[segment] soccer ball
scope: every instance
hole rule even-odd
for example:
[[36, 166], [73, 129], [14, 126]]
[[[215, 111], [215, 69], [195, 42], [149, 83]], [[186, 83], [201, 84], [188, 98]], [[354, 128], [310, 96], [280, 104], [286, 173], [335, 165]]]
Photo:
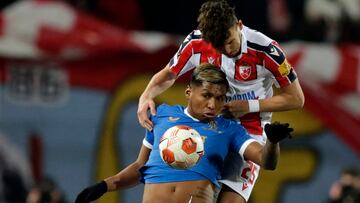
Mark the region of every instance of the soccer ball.
[[204, 144], [202, 139], [199, 133], [194, 129], [191, 128], [191, 127], [179, 125], [170, 128], [164, 133], [160, 140], [159, 147], [160, 155], [163, 161], [167, 164], [174, 168], [179, 169], [184, 169], [189, 168], [193, 166], [198, 163], [201, 158], [204, 154]]

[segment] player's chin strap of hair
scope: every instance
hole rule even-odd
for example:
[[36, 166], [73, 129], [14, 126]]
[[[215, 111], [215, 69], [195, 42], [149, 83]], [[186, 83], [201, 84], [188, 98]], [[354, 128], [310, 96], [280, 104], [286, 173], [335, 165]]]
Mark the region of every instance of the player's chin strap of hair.
[[249, 112], [259, 112], [260, 110], [260, 105], [259, 100], [248, 100], [249, 110]]

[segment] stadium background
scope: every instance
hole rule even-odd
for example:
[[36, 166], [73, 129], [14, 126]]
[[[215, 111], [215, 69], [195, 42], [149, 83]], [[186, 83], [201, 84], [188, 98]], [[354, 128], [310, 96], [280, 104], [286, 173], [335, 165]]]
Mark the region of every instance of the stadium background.
[[[136, 119], [137, 99], [152, 75], [166, 64], [186, 34], [195, 28], [197, 11], [203, 1], [174, 1], [170, 4], [166, 1], [123, 0], [63, 1], [30, 0], [26, 1], [2, 1], [0, 20], [0, 173], [8, 166], [24, 180], [12, 183], [16, 189], [23, 183], [25, 190], [29, 190], [32, 184], [46, 176], [51, 177], [63, 191], [68, 202], [72, 202], [82, 188], [115, 173], [135, 159], [144, 133]], [[354, 3], [350, 13], [340, 13], [342, 17], [336, 21], [336, 16], [321, 16], [327, 13], [321, 9], [307, 8], [314, 1], [258, 0], [254, 1], [231, 1], [237, 8], [238, 15], [248, 26], [259, 30], [280, 41], [291, 63], [296, 67], [307, 101], [303, 110], [275, 114], [273, 119], [289, 122], [295, 127], [295, 138], [283, 143], [279, 169], [274, 172], [263, 172], [252, 196], [252, 202], [325, 202], [331, 183], [336, 180], [344, 167], [351, 166], [360, 167], [360, 116], [360, 96], [360, 53], [359, 38], [360, 6], [358, 1], [344, 1]], [[138, 186], [133, 189], [105, 195], [99, 202], [141, 202], [142, 186]], [[183, 92], [187, 77], [183, 77], [176, 85], [158, 98], [157, 103], [184, 103]], [[330, 8], [334, 1], [319, 0], [321, 6]], [[0, 191], [0, 200], [4, 200], [4, 194]], [[9, 183], [2, 183], [0, 190]]]

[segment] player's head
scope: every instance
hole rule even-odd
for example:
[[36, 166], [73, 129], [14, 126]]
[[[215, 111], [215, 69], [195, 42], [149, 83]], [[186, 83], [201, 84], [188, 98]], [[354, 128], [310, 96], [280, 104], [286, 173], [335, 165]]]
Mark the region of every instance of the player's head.
[[237, 18], [235, 14], [234, 8], [229, 5], [225, 0], [215, 0], [213, 1], [208, 1], [203, 4], [200, 9], [198, 19], [198, 29], [200, 29], [202, 33], [202, 38], [207, 41], [211, 43], [214, 47], [224, 54], [231, 57], [235, 56], [239, 54], [241, 49], [241, 34], [240, 30], [243, 24]]
[[194, 71], [192, 75], [190, 83], [185, 92], [186, 96], [188, 100], [188, 110], [191, 115], [192, 116], [200, 120], [207, 120], [212, 119], [218, 115], [222, 109], [224, 105], [226, 93], [229, 89], [229, 85], [225, 74], [220, 69], [220, 68], [214, 65], [206, 63], [202, 63]]
[[343, 169], [341, 173], [340, 179], [340, 183], [343, 185], [354, 185], [354, 184], [357, 180], [357, 178], [360, 178], [360, 174], [357, 168], [352, 167], [348, 167], [348, 168]]

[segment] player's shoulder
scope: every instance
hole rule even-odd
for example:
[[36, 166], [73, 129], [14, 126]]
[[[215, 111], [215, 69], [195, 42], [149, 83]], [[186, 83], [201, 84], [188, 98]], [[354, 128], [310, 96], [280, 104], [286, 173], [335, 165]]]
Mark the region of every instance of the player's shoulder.
[[278, 43], [274, 40], [262, 33], [248, 27], [244, 26], [242, 32], [244, 34], [247, 41], [247, 45], [248, 49], [250, 49], [254, 50], [258, 52], [262, 52], [264, 53], [275, 60], [280, 62], [281, 63], [284, 59], [284, 54]]
[[245, 128], [240, 124], [239, 123], [237, 120], [233, 119], [225, 118], [221, 116], [218, 116], [217, 118], [217, 122], [219, 126], [220, 127], [224, 129], [226, 129], [230, 131], [234, 131], [233, 130], [238, 128], [243, 129]]
[[274, 40], [262, 33], [254, 29], [252, 29], [246, 26], [243, 26], [242, 31], [247, 41], [248, 46], [249, 45], [266, 46], [267, 46], [273, 42]]
[[[184, 50], [195, 49], [203, 49], [203, 48], [208, 46], [208, 43], [202, 38], [202, 34], [200, 30], [194, 30], [188, 34], [181, 44], [178, 52], [180, 53], [181, 52]], [[184, 49], [187, 48], [189, 49]]]
[[200, 30], [194, 30], [188, 34], [184, 40], [184, 42], [202, 41], [203, 40], [202, 38], [202, 34]]
[[157, 115], [162, 116], [167, 116], [171, 115], [170, 116], [174, 114], [182, 114], [184, 110], [184, 107], [180, 105], [169, 105], [164, 103], [160, 105], [157, 108]]

